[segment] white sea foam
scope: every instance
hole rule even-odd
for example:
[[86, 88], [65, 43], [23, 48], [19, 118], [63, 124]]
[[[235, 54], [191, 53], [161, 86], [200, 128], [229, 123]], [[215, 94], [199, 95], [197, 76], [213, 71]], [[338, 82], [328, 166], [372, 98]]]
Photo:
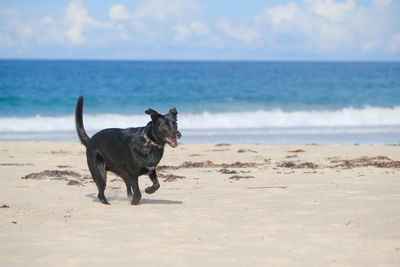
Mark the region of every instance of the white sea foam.
[[[213, 113], [205, 112], [199, 114], [183, 113], [178, 115], [179, 123], [179, 128], [195, 134], [196, 130], [206, 135], [219, 132], [222, 130], [232, 130], [236, 129], [241, 131], [250, 130], [254, 132], [258, 129], [271, 129], [268, 131], [275, 131], [284, 130], [290, 128], [299, 128], [303, 129], [312, 128], [325, 128], [325, 131], [350, 128], [359, 128], [378, 129], [383, 126], [395, 126], [394, 129], [398, 129], [400, 125], [400, 105], [393, 108], [367, 107], [362, 109], [346, 108], [334, 111], [302, 111], [286, 112], [279, 109], [267, 111], [263, 110], [248, 112]], [[38, 115], [33, 117], [0, 117], [0, 132], [36, 132], [75, 131], [74, 119], [73, 115], [55, 117]], [[99, 115], [84, 114], [84, 124], [87, 131], [95, 131], [109, 127], [122, 128], [140, 126], [145, 125], [149, 120], [149, 116], [143, 115], [97, 114]]]

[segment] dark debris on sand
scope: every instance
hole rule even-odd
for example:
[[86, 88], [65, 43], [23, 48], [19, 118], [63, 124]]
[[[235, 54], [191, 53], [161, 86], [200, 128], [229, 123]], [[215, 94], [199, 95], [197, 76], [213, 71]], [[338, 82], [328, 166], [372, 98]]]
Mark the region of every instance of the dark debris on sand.
[[296, 163], [292, 161], [283, 162], [277, 165], [277, 167], [289, 168], [294, 169], [313, 169], [326, 167], [327, 168], [337, 168], [350, 169], [358, 167], [365, 167], [388, 168], [400, 168], [400, 161], [393, 160], [386, 156], [382, 156], [372, 157], [363, 156], [358, 158], [347, 160], [342, 160], [335, 158], [331, 158], [334, 159], [330, 161], [331, 165], [332, 163], [335, 165], [326, 166], [317, 164], [312, 162], [308, 162]]
[[223, 143], [218, 144], [214, 145], [217, 147], [226, 146], [231, 146], [231, 144]]
[[264, 165], [268, 163], [268, 162], [261, 163], [249, 162], [241, 162], [227, 163], [217, 164], [211, 161], [194, 162], [188, 161], [184, 161], [181, 165], [177, 166], [169, 166], [163, 165], [157, 166], [157, 170], [159, 171], [170, 170], [174, 170], [190, 168], [243, 168], [251, 168], [256, 167], [260, 165]]
[[58, 151], [51, 151], [51, 154], [66, 154], [69, 152], [67, 151], [60, 150]]
[[[242, 162], [226, 163], [218, 164], [211, 161], [204, 161], [198, 162], [184, 161], [181, 165], [177, 166], [173, 166], [161, 165], [157, 166], [158, 175], [160, 178], [164, 178], [164, 182], [169, 181], [174, 181], [180, 178], [184, 178], [186, 177], [169, 174], [163, 174], [163, 172], [170, 170], [175, 170], [193, 168], [221, 168], [217, 171], [225, 174], [237, 174], [238, 172], [234, 170], [228, 168], [253, 168], [258, 166], [263, 165], [269, 164], [269, 162], [260, 163], [250, 162]], [[230, 179], [253, 178], [253, 176], [242, 176], [236, 175], [229, 178]]]
[[68, 170], [44, 170], [44, 171], [36, 173], [30, 173], [20, 178], [23, 179], [46, 179], [55, 180], [68, 181], [66, 185], [76, 185], [83, 186], [87, 183], [92, 181], [90, 176], [86, 175], [81, 175], [80, 173]]
[[68, 177], [73, 177], [77, 178], [82, 177], [81, 174], [78, 173], [73, 171], [66, 170], [62, 171], [58, 170], [44, 170], [44, 171], [37, 173], [30, 173], [20, 178], [23, 179], [37, 179], [56, 178], [61, 179], [68, 180]]
[[34, 166], [34, 164], [30, 163], [0, 163], [0, 166]]
[[73, 166], [63, 165], [57, 165], [57, 168], [69, 168]]
[[159, 165], [156, 168], [156, 169], [158, 172], [162, 172], [168, 170], [176, 170], [180, 168], [177, 166], [160, 165]]
[[287, 151], [290, 153], [302, 153], [306, 151], [302, 149], [299, 149], [295, 150]]
[[227, 164], [229, 163], [223, 163], [219, 165], [224, 168], [251, 168], [259, 166], [257, 165], [262, 165], [266, 163], [263, 163], [263, 164], [252, 162], [234, 162], [234, 163]]
[[172, 174], [158, 174], [159, 177], [165, 179], [162, 181], [167, 182], [171, 182], [176, 180], [177, 179], [182, 179], [187, 177], [181, 176], [180, 176]]
[[240, 149], [236, 152], [239, 153], [244, 153], [248, 152], [253, 153], [259, 153], [257, 151], [248, 149]]
[[236, 179], [234, 180], [245, 179], [254, 178], [254, 176], [245, 176], [235, 175], [228, 178], [231, 179]]
[[82, 183], [80, 181], [76, 180], [69, 180], [67, 184], [68, 185], [82, 185]]
[[237, 174], [237, 171], [233, 170], [229, 170], [229, 169], [228, 169], [225, 168], [221, 169], [218, 171], [224, 174]]
[[5, 204], [4, 203], [1, 207], [0, 205], [0, 208], [10, 208], [10, 206]]
[[289, 168], [301, 169], [304, 168], [315, 169], [319, 167], [319, 165], [311, 162], [305, 162], [297, 164], [291, 161], [287, 162], [284, 162], [278, 165], [278, 167]]
[[178, 167], [181, 168], [212, 168], [216, 167], [216, 164], [211, 161], [197, 162], [185, 161]]
[[335, 165], [334, 164], [333, 168], [345, 168], [349, 169], [359, 167], [368, 167], [370, 166], [380, 168], [400, 168], [400, 161], [397, 161], [393, 160], [386, 156], [383, 156], [371, 157], [364, 156], [362, 157], [349, 160], [334, 160], [330, 162], [333, 163], [339, 163]]

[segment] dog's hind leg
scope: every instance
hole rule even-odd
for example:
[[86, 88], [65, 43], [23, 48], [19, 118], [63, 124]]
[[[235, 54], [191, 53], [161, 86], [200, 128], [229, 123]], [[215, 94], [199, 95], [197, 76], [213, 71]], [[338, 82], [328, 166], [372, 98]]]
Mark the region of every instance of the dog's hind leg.
[[133, 192], [133, 198], [131, 202], [132, 205], [138, 205], [142, 196], [139, 188], [138, 177], [138, 175], [133, 175], [135, 176], [130, 176], [129, 181], [130, 185], [132, 186]]
[[131, 188], [131, 186], [127, 179], [125, 178], [122, 179], [124, 180], [127, 190], [127, 196], [130, 197], [133, 195]]
[[106, 204], [110, 204], [105, 197], [104, 193], [106, 185], [106, 172], [105, 165], [103, 157], [99, 154], [95, 154], [89, 155], [90, 154], [89, 152], [87, 156], [88, 160], [88, 166], [94, 181], [95, 182], [99, 192], [98, 197], [101, 203]]
[[155, 168], [153, 168], [149, 170], [149, 176], [151, 180], [153, 183], [153, 185], [146, 188], [145, 191], [146, 193], [151, 194], [158, 190], [160, 187], [160, 185], [157, 177]]

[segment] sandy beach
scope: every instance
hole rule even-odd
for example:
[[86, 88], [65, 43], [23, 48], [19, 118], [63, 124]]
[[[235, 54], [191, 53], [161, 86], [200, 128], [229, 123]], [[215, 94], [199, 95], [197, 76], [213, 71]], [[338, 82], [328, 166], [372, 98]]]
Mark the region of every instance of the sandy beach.
[[147, 176], [140, 177], [140, 188], [144, 192], [140, 206], [131, 206], [122, 179], [109, 172], [106, 196], [112, 205], [103, 205], [97, 201], [97, 190], [88, 170], [83, 146], [76, 143], [27, 142], [13, 143], [0, 143], [0, 193], [0, 266], [76, 266], [121, 264], [125, 266], [366, 266], [400, 266], [400, 146], [382, 145], [363, 145], [355, 146], [333, 145], [279, 146], [255, 145], [181, 145], [175, 149], [167, 148], [158, 170], [161, 187], [154, 195], [146, 195], [143, 189], [151, 183]]

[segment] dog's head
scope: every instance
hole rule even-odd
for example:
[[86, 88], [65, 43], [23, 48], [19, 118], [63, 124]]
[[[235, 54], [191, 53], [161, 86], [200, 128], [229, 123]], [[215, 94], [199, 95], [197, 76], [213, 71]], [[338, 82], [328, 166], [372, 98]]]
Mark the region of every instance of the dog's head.
[[153, 128], [155, 137], [160, 140], [164, 143], [168, 143], [171, 147], [175, 148], [178, 144], [176, 139], [181, 139], [181, 134], [178, 130], [177, 121], [177, 116], [178, 112], [177, 112], [176, 108], [171, 108], [167, 114], [163, 115], [160, 114], [156, 111], [152, 109], [149, 109], [144, 112], [149, 115], [150, 115], [153, 123]]

